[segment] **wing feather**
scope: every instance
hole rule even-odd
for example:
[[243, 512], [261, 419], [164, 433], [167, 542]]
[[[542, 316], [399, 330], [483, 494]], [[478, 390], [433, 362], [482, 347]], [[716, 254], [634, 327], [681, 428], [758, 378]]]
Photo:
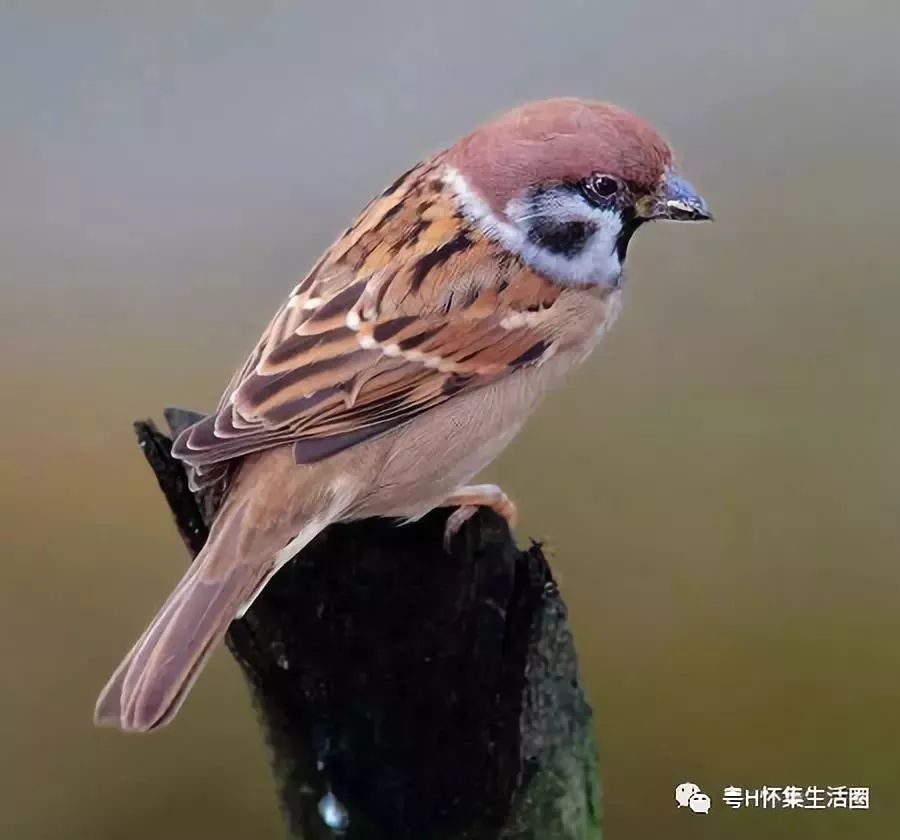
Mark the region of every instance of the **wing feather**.
[[250, 453], [293, 442], [297, 462], [316, 461], [401, 425], [463, 392], [479, 388], [528, 365], [539, 364], [555, 350], [554, 318], [546, 317], [563, 291], [511, 258], [464, 220], [438, 177], [439, 160], [416, 168], [372, 203], [282, 305], [243, 368], [234, 376], [215, 413], [183, 431], [172, 451], [195, 469], [195, 477], [221, 475], [216, 466]]

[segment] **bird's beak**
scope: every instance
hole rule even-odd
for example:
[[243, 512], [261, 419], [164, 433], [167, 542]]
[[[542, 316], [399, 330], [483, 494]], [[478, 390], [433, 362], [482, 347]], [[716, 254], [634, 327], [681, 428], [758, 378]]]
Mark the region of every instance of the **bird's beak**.
[[637, 202], [636, 209], [639, 216], [646, 220], [703, 221], [712, 219], [712, 215], [705, 201], [690, 183], [670, 169], [664, 176], [656, 193], [641, 199]]

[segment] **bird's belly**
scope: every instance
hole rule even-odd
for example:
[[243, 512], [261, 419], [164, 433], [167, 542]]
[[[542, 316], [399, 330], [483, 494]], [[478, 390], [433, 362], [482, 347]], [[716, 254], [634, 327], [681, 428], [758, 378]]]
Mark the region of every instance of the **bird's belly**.
[[[427, 424], [415, 421], [391, 433], [383, 464], [369, 492], [355, 504], [350, 518], [381, 516], [415, 518], [440, 505], [445, 498], [469, 481], [500, 454], [513, 439], [546, 392], [568, 366], [563, 360], [552, 359], [538, 370], [525, 370], [501, 382], [453, 400], [431, 411]], [[383, 445], [388, 442], [383, 438], [372, 445]]]

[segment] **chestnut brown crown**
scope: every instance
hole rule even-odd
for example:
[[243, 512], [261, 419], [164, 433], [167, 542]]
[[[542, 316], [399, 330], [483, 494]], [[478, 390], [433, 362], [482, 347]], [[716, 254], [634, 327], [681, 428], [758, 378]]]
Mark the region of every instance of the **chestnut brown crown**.
[[578, 182], [599, 171], [634, 185], [637, 191], [650, 192], [658, 185], [672, 161], [672, 152], [667, 143], [649, 123], [635, 115], [614, 105], [571, 98], [560, 98], [527, 103], [482, 126], [458, 142], [449, 152], [448, 163], [459, 171], [495, 213], [502, 213], [509, 201], [528, 187], [550, 182]]

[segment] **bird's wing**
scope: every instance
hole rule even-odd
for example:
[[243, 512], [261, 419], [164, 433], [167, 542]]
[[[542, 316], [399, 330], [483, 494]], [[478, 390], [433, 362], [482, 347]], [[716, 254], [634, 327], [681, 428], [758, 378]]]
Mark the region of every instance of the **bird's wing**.
[[466, 223], [427, 164], [409, 173], [372, 203], [283, 304], [243, 368], [235, 376], [215, 413], [186, 430], [177, 440], [174, 452], [198, 470], [280, 444], [293, 443], [297, 462], [313, 462], [400, 425], [459, 394], [497, 380], [524, 366], [539, 364], [557, 349], [560, 319], [547, 316], [563, 291], [516, 261]]

